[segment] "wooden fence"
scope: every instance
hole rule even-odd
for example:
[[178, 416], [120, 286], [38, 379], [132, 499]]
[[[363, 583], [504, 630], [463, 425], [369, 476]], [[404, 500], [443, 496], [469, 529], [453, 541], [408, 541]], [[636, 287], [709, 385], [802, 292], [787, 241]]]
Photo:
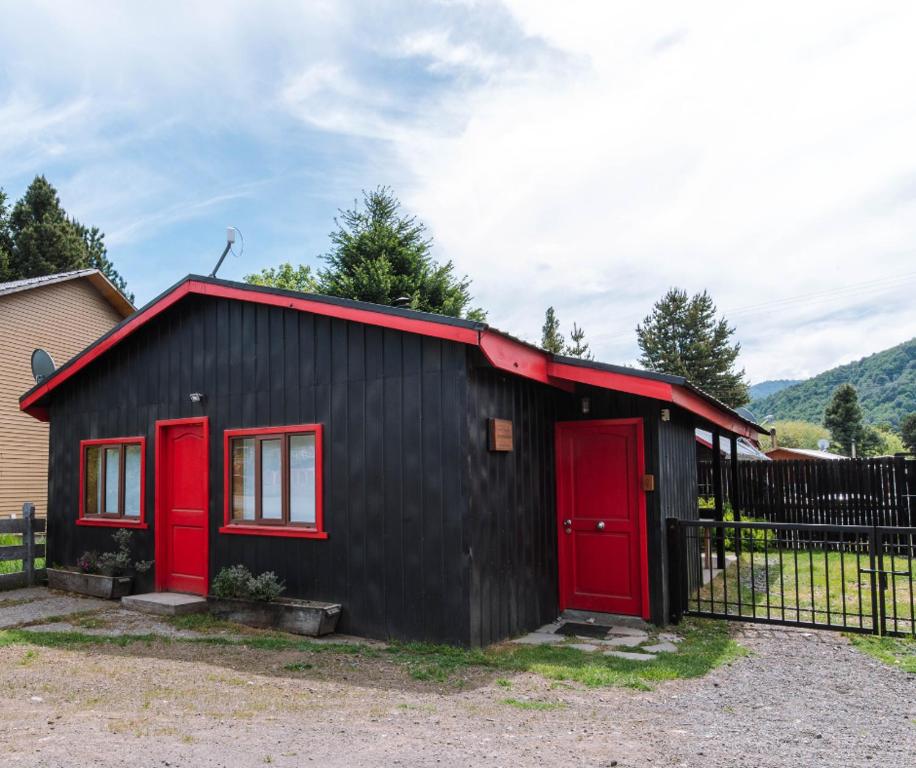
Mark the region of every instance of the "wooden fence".
[[31, 586], [45, 576], [45, 569], [36, 569], [36, 560], [45, 557], [45, 544], [37, 542], [38, 534], [44, 535], [46, 521], [35, 516], [34, 504], [26, 502], [23, 506], [23, 514], [21, 518], [0, 519], [0, 534], [12, 534], [21, 536], [21, 544], [0, 546], [0, 562], [21, 561], [22, 567], [20, 571], [0, 574], [0, 590]]
[[[761, 521], [839, 525], [916, 526], [916, 461], [900, 456], [887, 458], [793, 461], [738, 461], [737, 488], [733, 488], [730, 461], [722, 459], [723, 500], [738, 508], [742, 519], [753, 518]], [[711, 460], [698, 461], [698, 478], [700, 495], [710, 497], [713, 492], [713, 470]]]

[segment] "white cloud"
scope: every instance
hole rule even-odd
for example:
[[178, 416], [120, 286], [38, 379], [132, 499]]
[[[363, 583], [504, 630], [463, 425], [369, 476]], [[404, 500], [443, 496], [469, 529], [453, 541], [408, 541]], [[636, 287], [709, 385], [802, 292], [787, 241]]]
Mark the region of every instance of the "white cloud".
[[[536, 340], [546, 305], [555, 304], [564, 323], [584, 325], [602, 358], [631, 363], [636, 357], [633, 327], [671, 284], [710, 292], [721, 308], [736, 308], [909, 272], [916, 247], [916, 143], [916, 104], [910, 98], [916, 74], [907, 32], [916, 20], [916, 8], [901, 3], [880, 13], [828, 4], [795, 8], [791, 16], [736, 6], [642, 8], [519, 2], [513, 9], [524, 30], [561, 50], [567, 60], [541, 59], [535, 69], [485, 81], [445, 96], [442, 114], [462, 114], [463, 127], [418, 132], [397, 148], [414, 181], [406, 200], [432, 227], [441, 251], [475, 279], [474, 288], [496, 324]], [[916, 332], [916, 304], [900, 301], [913, 287], [890, 282], [868, 295], [835, 293], [824, 308], [847, 307], [824, 324], [805, 315], [803, 303], [735, 318], [749, 374], [756, 380], [778, 375], [804, 375], [909, 338]], [[881, 312], [882, 303], [894, 303], [895, 313]]]
[[504, 57], [485, 50], [474, 42], [455, 43], [447, 30], [423, 30], [406, 36], [400, 41], [396, 52], [403, 57], [417, 57], [428, 61], [428, 69], [433, 72], [468, 71], [485, 75], [491, 73], [504, 64]]

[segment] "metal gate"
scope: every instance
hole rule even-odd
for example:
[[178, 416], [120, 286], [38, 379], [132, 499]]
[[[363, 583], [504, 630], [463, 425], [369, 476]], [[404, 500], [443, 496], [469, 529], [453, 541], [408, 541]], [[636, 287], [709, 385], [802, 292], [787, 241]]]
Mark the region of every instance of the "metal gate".
[[684, 615], [888, 635], [916, 637], [916, 602], [914, 598], [914, 554], [916, 550], [916, 527], [897, 527], [716, 521], [706, 520], [684, 521], [668, 519], [668, 541], [671, 619], [676, 622]]

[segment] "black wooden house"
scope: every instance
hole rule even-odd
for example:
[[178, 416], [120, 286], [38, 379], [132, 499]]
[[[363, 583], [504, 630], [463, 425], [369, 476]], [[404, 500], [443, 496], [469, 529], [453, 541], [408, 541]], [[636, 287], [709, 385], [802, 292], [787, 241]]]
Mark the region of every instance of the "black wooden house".
[[141, 557], [156, 559], [150, 588], [205, 594], [217, 570], [240, 562], [256, 572], [272, 570], [286, 582], [287, 595], [342, 603], [341, 631], [367, 636], [483, 645], [535, 628], [567, 608], [633, 614], [664, 624], [668, 614], [664, 520], [697, 516], [696, 427], [732, 437], [755, 436], [758, 427], [680, 378], [551, 355], [478, 322], [189, 275], [23, 395], [20, 408], [50, 424], [48, 561], [71, 565], [85, 549], [108, 549], [112, 527], [131, 527]]

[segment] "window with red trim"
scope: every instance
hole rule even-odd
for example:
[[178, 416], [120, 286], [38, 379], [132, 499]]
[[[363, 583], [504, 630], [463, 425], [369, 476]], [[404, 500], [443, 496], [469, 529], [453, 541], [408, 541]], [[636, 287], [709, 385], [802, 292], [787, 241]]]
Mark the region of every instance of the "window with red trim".
[[81, 441], [80, 446], [80, 478], [79, 523], [103, 525], [144, 525], [145, 451], [145, 439], [141, 437]]
[[294, 426], [231, 430], [225, 431], [225, 525], [220, 531], [232, 533], [245, 532], [273, 535], [299, 535], [322, 534], [321, 487], [321, 425], [298, 425]]

